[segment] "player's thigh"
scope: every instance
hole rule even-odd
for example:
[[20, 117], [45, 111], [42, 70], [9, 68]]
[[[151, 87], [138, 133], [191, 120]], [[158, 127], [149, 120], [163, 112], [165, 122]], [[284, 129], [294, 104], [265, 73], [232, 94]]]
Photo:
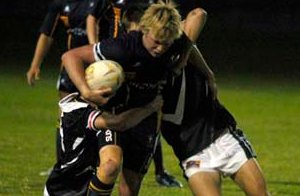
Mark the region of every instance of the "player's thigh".
[[221, 195], [221, 177], [219, 173], [220, 172], [198, 172], [194, 174], [188, 179], [188, 183], [190, 188], [193, 193], [193, 195], [200, 196], [217, 196]]
[[120, 142], [119, 134], [117, 132], [107, 129], [108, 130], [103, 130], [98, 132], [97, 135], [97, 139], [98, 151], [101, 162], [105, 162], [109, 160], [112, 160], [117, 162], [121, 162], [123, 154], [122, 155], [122, 150], [119, 144]]
[[256, 159], [252, 158], [242, 165], [240, 169], [232, 176], [232, 178], [241, 188], [248, 195], [268, 195], [266, 188], [266, 183], [261, 170], [258, 163], [257, 163]]

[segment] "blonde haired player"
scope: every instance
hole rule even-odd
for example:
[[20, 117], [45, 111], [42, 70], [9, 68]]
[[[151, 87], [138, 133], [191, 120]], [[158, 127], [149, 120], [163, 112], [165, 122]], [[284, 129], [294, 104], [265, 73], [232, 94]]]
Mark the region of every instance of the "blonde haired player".
[[[181, 19], [180, 15], [172, 3], [160, 3], [150, 5], [141, 19], [141, 31], [136, 31], [125, 34], [115, 39], [108, 39], [94, 45], [86, 46], [72, 50], [64, 54], [62, 58], [64, 65], [70, 77], [83, 96], [89, 100], [97, 102], [99, 93], [98, 91], [89, 89], [84, 78], [84, 63], [91, 63], [98, 60], [108, 59], [113, 60], [121, 64], [127, 76], [124, 85], [129, 91], [124, 94], [119, 89], [115, 97], [114, 107], [119, 108], [134, 108], [145, 104], [157, 96], [160, 82], [165, 79], [165, 77], [178, 63], [184, 51], [183, 45], [191, 42], [186, 36], [182, 34]], [[158, 134], [157, 129], [157, 115], [151, 115], [136, 126], [125, 132], [119, 134], [123, 153], [123, 162], [119, 190], [121, 195], [137, 195], [139, 191], [143, 178], [147, 171], [155, 148]], [[125, 104], [118, 104], [119, 101], [127, 97]]]
[[[59, 103], [61, 111], [60, 127], [61, 143], [61, 156], [48, 177], [44, 191], [44, 196], [53, 195], [101, 195], [110, 195], [112, 191], [115, 182], [120, 170], [122, 159], [122, 153], [116, 133], [118, 131], [124, 131], [134, 126], [151, 114], [160, 109], [162, 105], [162, 98], [158, 96], [152, 101], [144, 106], [128, 110], [116, 115], [103, 110], [103, 104], [107, 103], [112, 92], [111, 88], [102, 87], [99, 91], [101, 94], [102, 104], [97, 104], [86, 100], [77, 93], [73, 93], [62, 99]], [[102, 82], [101, 77], [90, 79], [90, 85], [98, 83], [97, 79]], [[97, 187], [97, 193], [93, 190]]]

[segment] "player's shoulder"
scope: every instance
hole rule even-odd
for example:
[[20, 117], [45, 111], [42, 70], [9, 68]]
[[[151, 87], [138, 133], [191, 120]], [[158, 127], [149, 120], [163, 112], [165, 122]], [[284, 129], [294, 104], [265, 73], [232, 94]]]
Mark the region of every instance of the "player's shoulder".
[[142, 43], [142, 32], [138, 31], [130, 31], [129, 33], [125, 33], [125, 32], [120, 35], [117, 39], [122, 40], [129, 42], [132, 42], [134, 44]]
[[177, 39], [175, 40], [173, 45], [176, 47], [180, 45], [184, 46], [188, 44], [192, 44], [192, 42], [184, 32], [183, 32], [181, 36]]
[[101, 49], [107, 50], [108, 49], [116, 54], [116, 53], [121, 54], [127, 56], [127, 57], [132, 55], [138, 51], [142, 45], [142, 37], [140, 32], [132, 32], [128, 33], [124, 33], [117, 38], [113, 39], [114, 38], [107, 39], [100, 42]]
[[50, 3], [49, 7], [49, 11], [52, 12], [61, 12], [63, 8], [67, 1], [65, 0], [54, 0]]

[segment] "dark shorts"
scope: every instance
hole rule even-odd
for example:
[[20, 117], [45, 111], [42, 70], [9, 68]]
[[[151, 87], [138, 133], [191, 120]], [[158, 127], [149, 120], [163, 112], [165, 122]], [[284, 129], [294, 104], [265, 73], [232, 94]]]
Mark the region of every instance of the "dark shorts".
[[58, 77], [57, 84], [57, 90], [69, 93], [78, 92], [78, 90], [69, 77], [65, 69], [63, 68], [60, 72]]
[[125, 168], [141, 174], [146, 174], [150, 164], [156, 147], [158, 141], [159, 135], [156, 130], [157, 128], [157, 116], [158, 115], [154, 114], [144, 120], [134, 128], [124, 132], [120, 134], [120, 140], [121, 146], [123, 150], [123, 168]]

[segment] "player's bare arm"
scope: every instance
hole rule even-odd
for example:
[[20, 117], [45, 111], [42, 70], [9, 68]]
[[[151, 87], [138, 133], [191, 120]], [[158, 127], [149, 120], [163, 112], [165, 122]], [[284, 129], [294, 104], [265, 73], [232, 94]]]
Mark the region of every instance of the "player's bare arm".
[[86, 20], [86, 30], [88, 39], [90, 44], [93, 44], [98, 42], [99, 41], [98, 36], [99, 38], [99, 27], [97, 19], [93, 15], [89, 14]]
[[30, 86], [34, 85], [35, 80], [39, 80], [40, 76], [40, 67], [44, 58], [48, 52], [53, 42], [53, 38], [41, 33], [39, 37], [35, 51], [34, 56], [32, 60], [31, 65], [26, 75], [27, 77], [27, 81]]
[[183, 28], [185, 33], [189, 38], [189, 39], [195, 43], [197, 40], [206, 22], [207, 17], [207, 13], [204, 9], [200, 8], [196, 8], [189, 12], [189, 13], [186, 18], [183, 22]]
[[157, 96], [153, 101], [143, 107], [135, 108], [126, 111], [117, 115], [111, 114], [112, 113], [103, 112], [95, 121], [95, 126], [99, 129], [103, 128], [107, 128], [118, 131], [124, 131], [135, 126], [141, 122], [144, 119], [150, 115], [155, 112], [158, 112], [161, 108], [163, 104], [163, 100], [161, 96]]
[[174, 72], [179, 74], [184, 66], [186, 66], [188, 59], [190, 54], [193, 49], [193, 45], [196, 43], [198, 38], [200, 34], [203, 29], [206, 22], [207, 14], [205, 10], [201, 8], [197, 8], [190, 11], [185, 20], [182, 21], [183, 30], [187, 37], [189, 38], [190, 42], [187, 42], [185, 46], [185, 51], [181, 58], [179, 63]]
[[188, 60], [191, 62], [190, 64], [195, 67], [206, 76], [208, 84], [209, 87], [212, 93], [213, 98], [216, 98], [217, 96], [217, 89], [215, 81], [215, 77], [213, 71], [212, 71], [203, 57], [199, 49], [194, 45], [192, 48], [190, 55]]
[[62, 63], [69, 75], [69, 76], [84, 98], [100, 105], [107, 103], [109, 97], [102, 95], [106, 95], [109, 93], [108, 90], [91, 90], [88, 85], [85, 79], [85, 75], [84, 64], [90, 64], [94, 62], [95, 62], [95, 60], [93, 54], [93, 45], [89, 45], [85, 46], [70, 50], [62, 55]]

